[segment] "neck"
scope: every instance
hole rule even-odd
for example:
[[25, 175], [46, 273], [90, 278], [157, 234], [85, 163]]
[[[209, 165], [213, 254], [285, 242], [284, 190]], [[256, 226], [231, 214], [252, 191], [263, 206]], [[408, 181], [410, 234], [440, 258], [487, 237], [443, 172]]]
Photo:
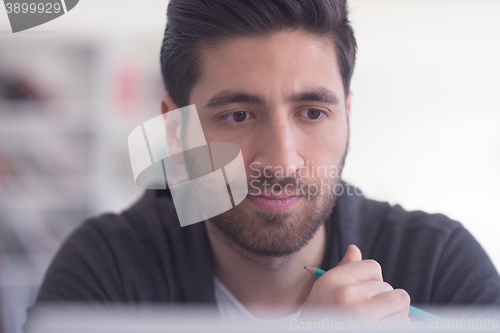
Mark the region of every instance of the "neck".
[[317, 233], [304, 247], [294, 254], [284, 257], [263, 257], [254, 255], [240, 248], [226, 237], [210, 221], [205, 221], [207, 231], [214, 257], [214, 274], [248, 310], [258, 317], [269, 317], [269, 308], [273, 307], [273, 316], [282, 316], [293, 313], [301, 307], [308, 295], [316, 278], [302, 268], [305, 266], [320, 267], [323, 258], [326, 244], [326, 234], [324, 224], [319, 228]]

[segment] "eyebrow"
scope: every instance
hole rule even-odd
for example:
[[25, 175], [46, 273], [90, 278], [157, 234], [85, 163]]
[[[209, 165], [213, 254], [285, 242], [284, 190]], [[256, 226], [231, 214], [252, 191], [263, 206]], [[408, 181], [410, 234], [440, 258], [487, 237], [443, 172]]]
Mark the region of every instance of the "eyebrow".
[[[233, 103], [248, 103], [260, 105], [265, 105], [265, 99], [261, 96], [255, 94], [251, 94], [227, 90], [223, 90], [215, 95], [205, 104], [205, 108], [212, 108], [224, 106]], [[331, 91], [325, 88], [315, 88], [305, 91], [292, 94], [289, 98], [289, 102], [298, 102], [311, 101], [335, 105], [340, 103], [339, 98]]]
[[265, 103], [263, 97], [253, 94], [244, 93], [240, 92], [236, 92], [228, 90], [225, 90], [220, 92], [211, 98], [205, 105], [206, 108], [213, 108], [227, 105], [233, 103], [249, 103], [262, 105]]
[[339, 98], [331, 91], [325, 88], [317, 88], [309, 90], [302, 92], [293, 94], [290, 98], [290, 102], [294, 102], [313, 101], [317, 102], [330, 104], [335, 105], [340, 103]]

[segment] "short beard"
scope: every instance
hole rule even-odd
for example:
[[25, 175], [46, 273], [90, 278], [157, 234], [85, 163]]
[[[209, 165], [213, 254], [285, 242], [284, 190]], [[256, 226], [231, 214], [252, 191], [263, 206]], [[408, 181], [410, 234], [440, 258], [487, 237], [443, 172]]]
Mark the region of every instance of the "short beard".
[[[331, 190], [324, 194], [319, 194], [308, 197], [304, 195], [301, 199], [303, 206], [301, 212], [262, 212], [248, 209], [249, 202], [245, 200], [241, 204], [226, 212], [210, 219], [206, 222], [213, 224], [227, 239], [231, 245], [243, 250], [249, 254], [261, 257], [282, 257], [290, 255], [300, 250], [311, 240], [333, 211], [337, 198], [335, 190]], [[320, 180], [306, 180], [298, 178], [285, 177], [287, 178], [260, 178], [260, 184], [265, 180], [272, 185], [279, 183], [282, 189], [287, 184], [306, 184], [320, 187]], [[330, 189], [338, 189], [341, 185], [341, 172], [344, 166], [346, 154], [344, 154], [340, 167], [340, 171], [336, 177], [326, 179]], [[325, 178], [321, 184], [325, 184]]]

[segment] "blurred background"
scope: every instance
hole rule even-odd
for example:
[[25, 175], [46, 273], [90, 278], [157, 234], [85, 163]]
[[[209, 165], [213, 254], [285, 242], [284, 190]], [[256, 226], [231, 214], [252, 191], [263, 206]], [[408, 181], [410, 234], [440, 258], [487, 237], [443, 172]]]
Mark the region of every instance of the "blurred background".
[[[128, 154], [127, 136], [135, 127], [159, 114], [163, 89], [160, 72], [159, 53], [166, 21], [167, 0], [82, 0], [75, 8], [60, 18], [29, 30], [12, 34], [4, 6], [0, 6], [0, 332], [19, 332], [25, 319], [25, 309], [33, 302], [47, 266], [58, 247], [67, 235], [87, 217], [110, 211], [118, 212], [134, 202], [143, 192], [133, 181]], [[354, 93], [351, 117], [351, 145], [343, 177], [362, 189], [369, 198], [401, 204], [407, 210], [419, 209], [432, 213], [440, 212], [464, 224], [484, 247], [496, 266], [500, 267], [500, 221], [498, 210], [500, 203], [500, 0], [350, 0], [351, 16], [359, 47], [358, 59], [351, 89]]]

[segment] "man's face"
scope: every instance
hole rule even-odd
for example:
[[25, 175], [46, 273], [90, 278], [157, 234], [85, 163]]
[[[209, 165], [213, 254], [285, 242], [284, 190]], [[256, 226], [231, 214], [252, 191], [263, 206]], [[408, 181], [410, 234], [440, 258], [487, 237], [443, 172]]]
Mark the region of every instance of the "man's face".
[[237, 38], [219, 43], [204, 54], [200, 80], [193, 88], [189, 103], [196, 105], [207, 142], [234, 142], [241, 148], [245, 164], [249, 186], [249, 194], [246, 199], [233, 209], [210, 220], [225, 236], [242, 249], [261, 256], [283, 256], [296, 252], [310, 240], [331, 212], [335, 201], [335, 191], [339, 192], [340, 173], [347, 151], [349, 130], [348, 121], [348, 109], [334, 47], [325, 40], [311, 36], [300, 30], [280, 32], [267, 36]]

